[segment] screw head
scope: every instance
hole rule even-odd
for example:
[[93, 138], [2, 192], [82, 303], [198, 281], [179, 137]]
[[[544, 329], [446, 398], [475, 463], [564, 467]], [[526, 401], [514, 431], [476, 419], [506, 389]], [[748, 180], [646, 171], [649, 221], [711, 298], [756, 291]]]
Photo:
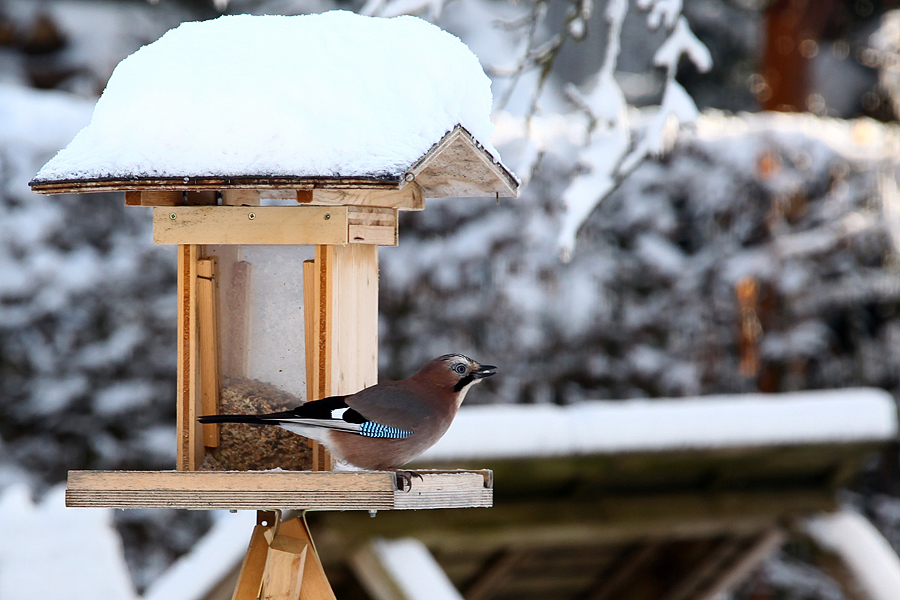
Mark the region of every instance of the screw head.
[[330, 220], [331, 216], [331, 215], [327, 213], [324, 215], [324, 219], [326, 220]]
[[171, 220], [176, 220], [177, 218], [177, 214], [173, 212], [169, 214], [170, 221]]
[[252, 212], [248, 214], [248, 218], [251, 220], [254, 220], [256, 217], [255, 213]]
[[415, 175], [413, 173], [409, 172], [407, 173], [406, 173], [404, 177], [407, 182], [411, 182], [415, 179]]

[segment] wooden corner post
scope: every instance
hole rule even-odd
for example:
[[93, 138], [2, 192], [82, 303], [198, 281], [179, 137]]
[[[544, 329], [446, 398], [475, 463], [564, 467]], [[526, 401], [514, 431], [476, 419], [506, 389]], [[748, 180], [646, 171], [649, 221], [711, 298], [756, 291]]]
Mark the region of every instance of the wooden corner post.
[[197, 296], [197, 272], [200, 247], [194, 244], [179, 244], [178, 249], [178, 279], [177, 288], [178, 298], [177, 331], [178, 338], [177, 351], [178, 368], [177, 377], [177, 429], [178, 439], [176, 463], [176, 469], [182, 471], [198, 470], [204, 459], [203, 431], [197, 421], [201, 409], [199, 387], [199, 354]]

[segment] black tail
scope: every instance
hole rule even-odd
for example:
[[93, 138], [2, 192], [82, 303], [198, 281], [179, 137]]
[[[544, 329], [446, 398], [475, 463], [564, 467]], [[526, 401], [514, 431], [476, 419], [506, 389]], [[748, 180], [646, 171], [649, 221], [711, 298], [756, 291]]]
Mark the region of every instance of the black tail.
[[244, 423], [266, 425], [278, 424], [279, 421], [284, 418], [295, 416], [292, 411], [258, 415], [208, 415], [198, 417], [198, 421], [203, 424], [222, 423]]

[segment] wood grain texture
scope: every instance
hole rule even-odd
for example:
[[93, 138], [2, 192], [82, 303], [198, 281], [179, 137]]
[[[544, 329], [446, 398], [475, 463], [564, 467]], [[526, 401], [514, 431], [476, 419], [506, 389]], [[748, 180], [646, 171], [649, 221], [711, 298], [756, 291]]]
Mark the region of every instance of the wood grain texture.
[[176, 469], [189, 471], [196, 470], [203, 461], [202, 433], [195, 419], [199, 415], [198, 372], [198, 355], [196, 289], [197, 262], [199, 255], [199, 246], [186, 244], [178, 247], [178, 281], [177, 286], [178, 300], [177, 327], [178, 335], [177, 358], [177, 432]]
[[125, 191], [178, 191], [244, 189], [273, 190], [290, 189], [292, 195], [296, 189], [339, 189], [344, 188], [367, 189], [399, 189], [401, 180], [399, 177], [274, 177], [238, 176], [232, 177], [205, 176], [201, 177], [136, 178], [99, 178], [95, 179], [46, 181], [33, 181], [29, 183], [33, 192], [41, 194], [85, 193]]
[[332, 332], [330, 370], [330, 387], [325, 395], [352, 394], [377, 383], [378, 323], [378, 250], [375, 245], [351, 245], [330, 247], [332, 259], [331, 321], [330, 326]]
[[372, 510], [489, 507], [492, 503], [492, 489], [487, 487], [484, 474], [477, 472], [423, 472], [423, 480], [416, 479], [410, 492], [397, 491], [395, 474], [390, 472], [285, 472], [152, 471], [69, 471], [66, 506], [75, 507], [220, 509], [248, 509], [277, 508], [332, 510]]
[[269, 206], [265, 207], [201, 206], [189, 207], [154, 208], [154, 243], [167, 244], [346, 244], [348, 232], [347, 208], [343, 207], [316, 207], [312, 206], [296, 207]]
[[[199, 379], [201, 399], [200, 403], [202, 415], [214, 415], [218, 413], [219, 386], [219, 370], [217, 300], [217, 279], [216, 258], [202, 258], [197, 261], [197, 313], [199, 332], [199, 364], [200, 374]], [[218, 425], [214, 424], [202, 425], [204, 445], [208, 447], [215, 447], [219, 445]]]
[[258, 600], [260, 588], [267, 558], [268, 544], [265, 534], [271, 527], [257, 525], [253, 530], [249, 546], [242, 563], [238, 577], [238, 581], [231, 600]]
[[224, 190], [221, 192], [222, 196], [222, 206], [260, 206], [260, 190], [250, 190], [238, 189], [236, 190]]
[[514, 198], [518, 196], [518, 182], [510, 171], [490, 155], [464, 127], [458, 125], [448, 133], [408, 170], [407, 176], [412, 178], [423, 189], [426, 198], [458, 197], [495, 197]]
[[360, 206], [394, 208], [405, 211], [416, 210], [423, 210], [425, 205], [423, 189], [413, 181], [398, 190], [348, 189], [329, 189], [297, 190], [297, 201], [302, 204]]
[[362, 243], [383, 246], [396, 246], [398, 242], [398, 209], [394, 208], [362, 207], [348, 207], [348, 236], [350, 243]]

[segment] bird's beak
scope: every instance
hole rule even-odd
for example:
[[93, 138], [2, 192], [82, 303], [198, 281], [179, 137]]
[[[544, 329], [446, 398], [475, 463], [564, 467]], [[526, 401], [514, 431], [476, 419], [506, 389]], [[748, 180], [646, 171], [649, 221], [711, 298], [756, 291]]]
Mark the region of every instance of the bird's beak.
[[489, 377], [495, 375], [497, 372], [497, 367], [490, 365], [479, 365], [478, 369], [474, 370], [471, 374], [475, 379], [480, 379]]

